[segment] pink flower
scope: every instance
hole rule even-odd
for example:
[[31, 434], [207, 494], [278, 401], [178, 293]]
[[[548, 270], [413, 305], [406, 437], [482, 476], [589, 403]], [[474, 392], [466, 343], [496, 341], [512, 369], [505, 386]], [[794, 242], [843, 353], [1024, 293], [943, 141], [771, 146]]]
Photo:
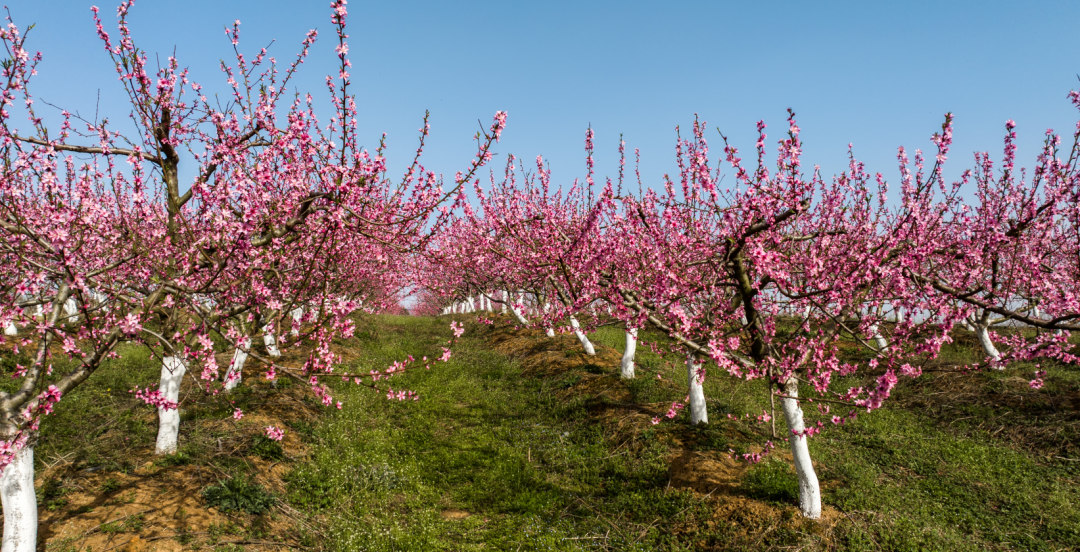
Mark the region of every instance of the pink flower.
[[233, 415], [234, 420], [238, 420], [242, 419], [243, 415], [243, 413], [241, 409], [235, 409]]
[[1037, 370], [1035, 373], [1035, 379], [1031, 380], [1029, 383], [1030, 388], [1034, 390], [1040, 389], [1045, 384], [1044, 379], [1048, 373], [1043, 370]]
[[285, 431], [275, 426], [267, 426], [265, 429], [265, 433], [268, 438], [275, 441], [281, 441], [285, 435]]
[[455, 321], [453, 321], [449, 324], [452, 330], [455, 338], [459, 337], [463, 334], [465, 330], [462, 324]]

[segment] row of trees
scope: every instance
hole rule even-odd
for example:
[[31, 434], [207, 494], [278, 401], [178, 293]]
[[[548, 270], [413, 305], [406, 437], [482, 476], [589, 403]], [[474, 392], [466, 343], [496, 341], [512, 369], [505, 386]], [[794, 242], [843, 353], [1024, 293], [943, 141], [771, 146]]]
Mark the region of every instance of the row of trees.
[[[10, 21], [0, 34], [7, 52], [0, 83], [0, 323], [13, 353], [30, 359], [15, 368], [16, 386], [0, 395], [0, 490], [5, 516], [3, 550], [33, 550], [37, 544], [32, 449], [39, 425], [63, 397], [130, 346], [146, 347], [162, 364], [161, 384], [138, 395], [159, 410], [158, 454], [177, 450], [179, 383], [193, 367], [206, 393], [226, 392], [236, 385], [247, 357], [257, 357], [271, 380], [280, 373], [306, 381], [325, 404], [334, 404], [330, 389], [319, 382], [338, 360], [329, 343], [352, 332], [351, 312], [395, 308], [402, 289], [421, 289], [420, 311], [431, 313], [502, 309], [520, 324], [574, 332], [591, 355], [587, 331], [604, 320], [625, 325], [627, 346], [620, 373], [633, 378], [637, 330], [650, 325], [668, 334], [686, 359], [690, 421], [709, 423], [702, 383], [708, 369], [739, 378], [764, 379], [786, 415], [805, 516], [820, 516], [820, 493], [806, 440], [826, 424], [805, 424], [801, 403], [809, 396], [837, 411], [836, 424], [882, 406], [900, 377], [916, 377], [958, 324], [974, 330], [988, 355], [986, 366], [1003, 369], [1010, 361], [1044, 357], [1075, 363], [1067, 340], [1080, 318], [1076, 287], [1080, 258], [1078, 126], [1069, 151], [1050, 133], [1030, 175], [1014, 167], [1014, 125], [1009, 122], [1001, 166], [983, 153], [957, 183], [946, 184], [941, 170], [951, 143], [951, 115], [934, 139], [938, 153], [927, 170], [921, 153], [899, 152], [901, 179], [897, 198], [889, 198], [885, 178], [868, 172], [852, 157], [846, 172], [830, 179], [803, 170], [799, 129], [792, 114], [773, 165], [767, 165], [765, 124], [760, 124], [753, 168], [724, 140], [723, 160], [711, 165], [703, 122], [676, 143], [679, 172], [655, 190], [627, 185], [624, 154], [616, 178], [595, 182], [592, 131], [586, 133], [587, 175], [563, 191], [541, 158], [527, 165], [513, 156], [486, 188], [477, 179], [506, 123], [503, 112], [477, 137], [477, 156], [447, 184], [419, 163], [429, 129], [425, 120], [414, 160], [400, 181], [388, 179], [381, 147], [372, 153], [357, 146], [357, 106], [351, 90], [344, 0], [331, 3], [339, 69], [327, 82], [332, 114], [320, 121], [311, 95], [298, 93], [290, 83], [318, 35], [311, 30], [291, 64], [281, 66], [263, 50], [250, 59], [239, 52], [239, 23], [229, 29], [236, 62], [222, 65], [230, 101], [212, 103], [175, 58], [153, 69], [131, 38], [127, 22], [131, 1], [119, 5], [115, 37], [93, 11], [97, 31], [131, 105], [130, 123], [82, 119], [65, 111], [52, 128], [37, 111], [29, 86], [41, 56], [27, 51], [25, 32]], [[301, 366], [284, 366], [274, 358], [305, 341], [311, 345]], [[1034, 337], [991, 332], [994, 324], [1020, 324], [1045, 330]], [[861, 372], [876, 382], [869, 388], [838, 389], [837, 379]], [[235, 351], [229, 367], [216, 364], [215, 341]], [[863, 348], [865, 361], [853, 361], [841, 348]], [[195, 178], [181, 182], [183, 163], [191, 163]], [[466, 202], [463, 185], [473, 184], [476, 202]], [[727, 186], [720, 177], [722, 164], [735, 174]]]
[[[476, 134], [478, 153], [448, 186], [419, 163], [429, 129], [425, 119], [413, 164], [399, 181], [388, 179], [381, 145], [373, 154], [357, 146], [357, 105], [352, 93], [344, 0], [331, 2], [339, 73], [326, 79], [332, 110], [326, 119], [317, 118], [312, 95], [295, 90], [290, 83], [318, 35], [310, 30], [291, 64], [281, 65], [263, 49], [250, 58], [239, 51], [239, 21], [228, 31], [236, 62], [220, 65], [227, 81], [228, 101], [211, 100], [174, 57], [154, 69], [132, 39], [127, 20], [132, 1], [118, 6], [116, 34], [109, 33], [93, 8], [96, 30], [130, 103], [130, 121], [87, 120], [63, 111], [58, 126], [47, 126], [29, 88], [41, 56], [27, 49], [26, 32], [9, 20], [0, 35], [6, 49], [0, 91], [0, 325], [14, 354], [30, 358], [16, 369], [17, 389], [0, 393], [0, 492], [5, 517], [3, 551], [36, 550], [36, 503], [33, 484], [33, 448], [39, 426], [62, 398], [131, 346], [147, 347], [162, 366], [160, 387], [138, 391], [138, 396], [159, 409], [158, 455], [177, 451], [178, 391], [186, 372], [194, 371], [206, 393], [226, 392], [236, 385], [248, 355], [264, 362], [269, 380], [283, 373], [309, 383], [326, 405], [333, 402], [329, 389], [318, 381], [339, 361], [329, 346], [334, 337], [352, 334], [350, 314], [360, 308], [371, 311], [395, 308], [412, 275], [401, 269], [449, 220], [439, 206], [458, 200], [460, 187], [491, 159], [490, 150], [506, 123], [500, 111], [487, 132]], [[274, 358], [305, 340], [312, 344], [301, 366], [283, 366]], [[216, 364], [214, 340], [236, 350], [229, 367]], [[181, 182], [181, 164], [191, 163], [195, 178]], [[261, 334], [263, 347], [252, 347]]]
[[[424, 307], [433, 313], [482, 296], [509, 308], [519, 323], [550, 329], [569, 323], [591, 351], [578, 322], [624, 324], [628, 341], [621, 374], [632, 378], [637, 329], [650, 326], [667, 334], [686, 357], [689, 385], [686, 400], [673, 406], [670, 417], [686, 404], [691, 424], [709, 423], [701, 384], [708, 369], [737, 378], [766, 380], [771, 400], [781, 402], [799, 483], [801, 511], [811, 519], [821, 515], [820, 491], [806, 439], [831, 424], [804, 422], [803, 401], [812, 400], [837, 425], [883, 405], [900, 378], [920, 376], [922, 364], [936, 356], [957, 325], [974, 332], [987, 356], [981, 367], [1003, 370], [1011, 361], [1046, 358], [1075, 363], [1068, 334], [1080, 328], [1080, 145], [1080, 123], [1065, 150], [1058, 135], [1049, 131], [1031, 172], [1015, 167], [1015, 123], [1007, 121], [1003, 158], [997, 166], [987, 152], [975, 155], [976, 167], [949, 184], [942, 173], [952, 140], [952, 114], [932, 138], [937, 151], [932, 159], [898, 150], [900, 181], [892, 192], [883, 175], [871, 173], [850, 154], [846, 171], [829, 179], [804, 169], [799, 128], [791, 112], [773, 164], [767, 161], [765, 123], [759, 123], [753, 163], [746, 163], [723, 135], [723, 159], [711, 165], [704, 121], [676, 141], [677, 174], [655, 189], [627, 189], [623, 143], [617, 178], [594, 181], [592, 130], [586, 133], [586, 176], [565, 190], [552, 188], [550, 171], [540, 157], [529, 168], [510, 156], [500, 179], [486, 188], [476, 186], [477, 207], [465, 206], [426, 252], [428, 273]], [[861, 374], [873, 379], [873, 386], [849, 388], [838, 383], [842, 377]], [[1038, 334], [992, 331], [1001, 324], [1039, 329]], [[735, 178], [726, 182], [720, 177], [726, 164]], [[1080, 109], [1080, 93], [1070, 92], [1069, 100]], [[1031, 382], [1041, 386], [1041, 371]]]

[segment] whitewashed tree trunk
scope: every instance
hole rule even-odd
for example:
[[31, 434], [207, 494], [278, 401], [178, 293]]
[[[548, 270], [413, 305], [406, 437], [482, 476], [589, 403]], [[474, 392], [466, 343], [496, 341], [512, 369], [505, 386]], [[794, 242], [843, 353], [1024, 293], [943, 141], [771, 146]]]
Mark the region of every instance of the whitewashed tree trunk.
[[468, 296], [466, 301], [467, 305], [466, 308], [466, 312], [470, 313], [476, 310], [474, 298], [472, 296]]
[[627, 328], [625, 334], [625, 348], [621, 363], [621, 377], [625, 379], [633, 379], [635, 376], [635, 358], [637, 342], [637, 328]]
[[584, 332], [580, 329], [580, 325], [578, 321], [575, 317], [571, 316], [570, 321], [575, 334], [581, 343], [588, 355], [593, 356], [596, 354], [595, 349], [593, 345]]
[[263, 333], [263, 341], [267, 351], [267, 354], [272, 357], [280, 357], [281, 355], [279, 348], [278, 349], [276, 340], [271, 330], [270, 326], [264, 326], [262, 329]]
[[693, 355], [688, 355], [686, 363], [688, 374], [690, 421], [691, 425], [708, 424], [708, 418], [705, 398], [702, 384], [704, 380], [697, 374], [702, 364], [696, 363]]
[[251, 342], [250, 337], [244, 337], [241, 341], [232, 358], [228, 369], [224, 378], [224, 388], [227, 393], [240, 384], [242, 380], [242, 370], [246, 362], [248, 355], [246, 349], [250, 348]]
[[879, 328], [877, 324], [873, 324], [868, 328], [875, 343], [876, 347], [879, 351], [884, 349], [888, 347], [888, 343], [886, 339], [880, 334]]
[[292, 336], [299, 336], [300, 332], [301, 321], [304, 312], [303, 308], [299, 307], [291, 311], [291, 316], [293, 320], [293, 324], [292, 328], [290, 332]]
[[784, 390], [786, 397], [782, 399], [782, 406], [789, 429], [800, 434], [797, 436], [793, 434], [789, 437], [794, 464], [799, 484], [799, 495], [800, 509], [803, 516], [812, 519], [818, 519], [821, 515], [821, 494], [819, 482], [813, 466], [808, 447], [807, 437], [801, 433], [805, 431], [803, 413], [798, 400], [798, 383], [796, 378], [792, 377], [784, 385]]
[[510, 304], [510, 310], [514, 317], [522, 326], [528, 326], [528, 321], [521, 312], [522, 307], [519, 305]]
[[[545, 327], [545, 335], [550, 338], [555, 336], [554, 329], [550, 326]], [[550, 310], [550, 303], [545, 301], [543, 304], [542, 314], [547, 314]], [[538, 315], [542, 313], [538, 309]]]
[[4, 518], [4, 526], [1, 552], [32, 552], [36, 551], [38, 520], [37, 503], [34, 486], [34, 461], [33, 447], [27, 446], [17, 452], [12, 462], [5, 468], [0, 476], [0, 499], [2, 503]]
[[[987, 325], [981, 324], [977, 324], [975, 328], [975, 334], [986, 356], [994, 361], [1000, 360], [1000, 354], [990, 338]], [[993, 367], [1000, 370], [1005, 368], [999, 365], [995, 362]]]
[[76, 302], [74, 297], [68, 297], [65, 302], [63, 307], [66, 315], [69, 317], [74, 317], [78, 311]]
[[511, 301], [511, 296], [509, 292], [504, 290], [503, 295], [503, 302], [501, 306], [501, 310], [502, 314], [506, 314], [508, 310], [507, 304]]
[[[180, 420], [179, 409], [171, 409], [159, 408], [159, 429], [156, 443], [155, 454], [159, 455], [172, 454], [176, 453]], [[184, 360], [176, 356], [168, 356], [163, 359], [159, 389], [167, 400], [178, 403], [181, 383], [187, 367]]]
[[14, 336], [18, 335], [18, 331], [17, 327], [13, 322], [9, 322], [6, 326], [4, 332], [5, 336]]

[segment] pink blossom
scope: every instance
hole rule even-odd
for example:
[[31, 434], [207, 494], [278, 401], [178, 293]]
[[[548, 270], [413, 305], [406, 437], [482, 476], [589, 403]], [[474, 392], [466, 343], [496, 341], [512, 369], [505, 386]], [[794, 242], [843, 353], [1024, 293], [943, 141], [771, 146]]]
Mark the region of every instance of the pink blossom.
[[276, 441], [281, 441], [285, 434], [284, 430], [275, 426], [267, 426], [264, 431], [266, 436], [270, 439]]

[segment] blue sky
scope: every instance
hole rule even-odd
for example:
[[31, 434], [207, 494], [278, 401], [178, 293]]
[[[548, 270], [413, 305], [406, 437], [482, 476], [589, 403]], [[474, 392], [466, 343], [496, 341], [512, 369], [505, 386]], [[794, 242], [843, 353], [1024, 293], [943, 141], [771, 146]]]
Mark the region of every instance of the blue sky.
[[[390, 135], [388, 156], [392, 173], [400, 173], [411, 159], [423, 113], [431, 109], [432, 135], [424, 162], [429, 169], [450, 175], [469, 164], [478, 119], [487, 125], [496, 110], [509, 111], [508, 128], [497, 151], [531, 159], [540, 153], [551, 161], [556, 181], [563, 184], [584, 174], [583, 134], [590, 123], [596, 132], [598, 174], [616, 175], [618, 135], [623, 133], [629, 149], [641, 148], [644, 184], [657, 187], [664, 172], [674, 172], [675, 125], [689, 127], [696, 112], [708, 122], [713, 156], [721, 154], [718, 127], [746, 154], [753, 148], [755, 121], [765, 119], [771, 144], [783, 134], [786, 107], [796, 109], [806, 145], [804, 165], [821, 165], [827, 174], [844, 169], [848, 142], [868, 168], [897, 183], [896, 146], [930, 149], [929, 135], [939, 128], [945, 111], [957, 114], [949, 176], [971, 166], [973, 151], [989, 150], [999, 157], [1005, 119], [1017, 120], [1021, 163], [1030, 166], [1046, 127], [1070, 135], [1079, 115], [1066, 99], [1080, 72], [1080, 2], [587, 2], [353, 2], [349, 3], [351, 51], [365, 143], [374, 146], [383, 131]], [[318, 28], [321, 37], [295, 84], [325, 99], [324, 77], [335, 71], [329, 2], [140, 0], [129, 16], [137, 45], [163, 58], [173, 53], [209, 91], [225, 90], [216, 62], [232, 53], [222, 28], [238, 18], [242, 23], [241, 49], [249, 54], [276, 38], [270, 51], [280, 59], [291, 59], [308, 28]], [[18, 0], [8, 6], [18, 25], [36, 24], [28, 44], [45, 55], [32, 89], [39, 99], [90, 115], [101, 90], [101, 113], [120, 121], [128, 112], [108, 58], [95, 35], [88, 1]], [[114, 31], [115, 5], [99, 4], [108, 29]]]

